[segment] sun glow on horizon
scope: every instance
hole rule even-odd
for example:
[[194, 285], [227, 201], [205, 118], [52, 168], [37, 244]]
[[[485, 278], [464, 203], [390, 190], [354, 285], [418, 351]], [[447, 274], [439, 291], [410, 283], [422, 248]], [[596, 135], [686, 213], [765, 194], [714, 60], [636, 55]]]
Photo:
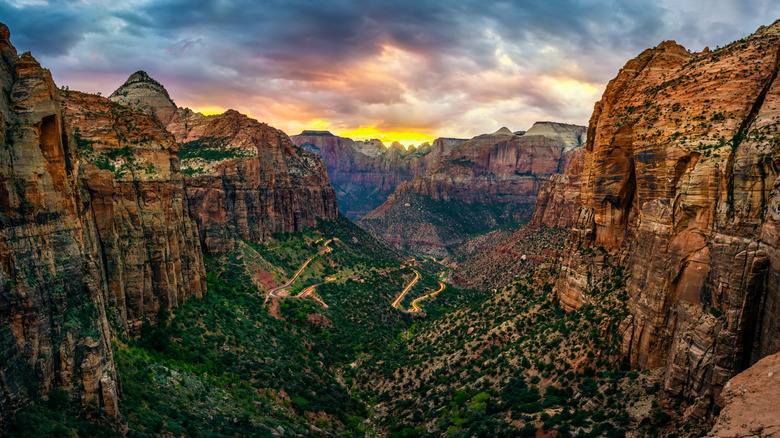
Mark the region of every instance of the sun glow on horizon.
[[404, 131], [384, 131], [379, 129], [374, 126], [362, 126], [360, 127], [340, 130], [334, 134], [344, 137], [352, 138], [354, 140], [361, 140], [380, 139], [386, 146], [390, 146], [395, 140], [407, 148], [411, 145], [419, 146], [421, 144], [426, 142], [431, 143], [435, 138], [434, 136], [418, 132]]
[[200, 113], [207, 116], [223, 114], [227, 109], [221, 107], [215, 106], [202, 106], [204, 107], [193, 108], [193, 111]]

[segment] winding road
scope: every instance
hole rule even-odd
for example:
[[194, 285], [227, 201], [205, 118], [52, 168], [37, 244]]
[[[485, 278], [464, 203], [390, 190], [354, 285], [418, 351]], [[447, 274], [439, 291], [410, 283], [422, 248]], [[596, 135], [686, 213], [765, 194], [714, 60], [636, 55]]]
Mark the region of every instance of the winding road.
[[[268, 291], [266, 301], [271, 297], [278, 298], [299, 298], [307, 296], [311, 296], [326, 308], [329, 306], [321, 299], [313, 294], [317, 287], [324, 283], [320, 283], [306, 287], [299, 294], [292, 296], [280, 295], [280, 292], [289, 289], [292, 285], [300, 276], [306, 267], [317, 257], [332, 250], [328, 245], [334, 240], [339, 240], [336, 238], [332, 238], [324, 242], [324, 249], [311, 257], [302, 265], [292, 278], [283, 285], [279, 286]], [[420, 274], [417, 270], [413, 269], [415, 276], [406, 286], [401, 293], [392, 304], [392, 307], [400, 310], [405, 313], [417, 313], [423, 310], [417, 305], [421, 301], [435, 296], [444, 290], [445, 284], [440, 281], [438, 282], [440, 287], [437, 291], [419, 297], [411, 302], [412, 309], [404, 309], [399, 306], [401, 302], [412, 287], [417, 283], [420, 278]], [[389, 273], [398, 269], [390, 270], [383, 273]], [[399, 269], [403, 269], [407, 265], [402, 265]], [[313, 243], [317, 243], [324, 239], [320, 239]], [[415, 260], [411, 258], [411, 263]]]
[[419, 297], [411, 302], [413, 309], [407, 310], [404, 312], [411, 313], [416, 313], [421, 311], [417, 304], [420, 301], [434, 296], [438, 294], [444, 290], [445, 286], [444, 282], [438, 281], [440, 288], [436, 291], [432, 293]]
[[416, 284], [420, 277], [419, 271], [413, 269], [415, 277], [402, 291], [395, 301], [392, 303], [392, 307], [400, 310], [405, 313], [419, 313], [422, 309], [416, 304], [420, 301], [434, 296], [443, 291], [445, 287], [444, 283], [439, 281], [440, 288], [436, 291], [419, 297], [412, 301], [412, 309], [403, 309], [400, 307], [400, 303], [411, 288]]
[[420, 279], [419, 271], [413, 270], [415, 276], [413, 280], [403, 289], [401, 293], [396, 300], [392, 303], [392, 307], [398, 309], [403, 310], [398, 306], [403, 299], [407, 293], [416, 283]]
[[[325, 248], [317, 253], [311, 257], [306, 261], [289, 281], [283, 285], [270, 290], [269, 289], [266, 299], [267, 302], [268, 297], [283, 298], [285, 297], [280, 295], [279, 296], [279, 292], [284, 290], [289, 289], [296, 279], [301, 275], [304, 270], [313, 259], [327, 252], [330, 252], [331, 250], [328, 245], [335, 239], [328, 239], [324, 244]], [[311, 290], [305, 290], [300, 294], [295, 297], [304, 296], [304, 293], [311, 294]]]

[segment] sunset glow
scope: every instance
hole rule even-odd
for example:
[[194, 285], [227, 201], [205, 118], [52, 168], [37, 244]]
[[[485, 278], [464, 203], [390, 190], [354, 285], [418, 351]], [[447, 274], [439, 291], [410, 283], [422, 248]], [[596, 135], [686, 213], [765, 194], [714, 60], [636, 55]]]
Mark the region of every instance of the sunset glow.
[[343, 137], [347, 137], [358, 140], [380, 139], [385, 145], [389, 147], [393, 141], [397, 141], [406, 147], [413, 145], [418, 146], [425, 142], [432, 142], [436, 137], [416, 132], [388, 131], [383, 131], [371, 126], [367, 127], [363, 127], [335, 132], [333, 133]]
[[58, 86], [94, 93], [111, 94], [133, 71], [144, 70], [166, 87], [175, 104], [211, 115], [231, 108], [293, 135], [305, 129], [329, 130], [335, 134], [363, 139], [379, 138], [386, 143], [418, 144], [439, 137], [469, 138], [505, 126], [512, 130], [525, 130], [541, 119], [586, 125], [605, 85], [629, 59], [669, 38], [694, 51], [725, 44], [754, 31], [769, 16], [780, 15], [780, 4], [751, 0], [737, 7], [712, 7], [705, 0], [640, 2], [619, 2], [606, 8], [581, 0], [545, 2], [400, 1], [396, 3], [343, 1], [312, 9], [310, 2], [281, 2], [269, 8], [247, 0], [200, 1], [196, 8], [178, 0], [57, 2], [33, 0], [0, 2], [0, 17], [12, 30], [12, 42], [20, 52], [31, 51], [38, 61], [50, 69]]

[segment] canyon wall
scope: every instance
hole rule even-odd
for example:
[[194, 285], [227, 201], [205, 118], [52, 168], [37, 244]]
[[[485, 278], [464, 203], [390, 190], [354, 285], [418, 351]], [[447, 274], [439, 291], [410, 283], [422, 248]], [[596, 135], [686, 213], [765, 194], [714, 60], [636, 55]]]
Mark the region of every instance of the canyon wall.
[[113, 358], [108, 320], [105, 311], [108, 297], [99, 234], [88, 192], [79, 184], [80, 164], [72, 139], [64, 129], [58, 91], [48, 70], [43, 69], [29, 53], [18, 56], [10, 42], [8, 28], [0, 23], [0, 135], [0, 303], [0, 424], [31, 399], [45, 398], [55, 387], [64, 390], [87, 406], [115, 418], [119, 415], [117, 379]]
[[539, 190], [551, 176], [562, 172], [575, 157], [585, 137], [585, 127], [549, 122], [538, 122], [526, 133], [518, 135], [504, 128], [492, 134], [480, 135], [456, 147], [427, 172], [399, 185], [391, 196], [384, 203], [361, 220], [360, 225], [399, 247], [438, 256], [446, 256], [452, 247], [463, 242], [468, 235], [503, 225], [530, 219]]
[[[778, 248], [780, 209], [780, 84], [777, 78], [780, 50], [780, 25], [775, 24], [718, 50], [692, 53], [673, 42], [665, 42], [628, 62], [606, 88], [591, 117], [581, 171], [576, 159], [565, 180], [551, 181], [539, 211], [538, 224], [561, 224], [554, 219], [558, 211], [574, 211], [570, 242], [563, 255], [561, 276], [555, 290], [563, 306], [574, 310], [590, 302], [589, 289], [594, 283], [595, 266], [605, 263], [603, 252], [611, 264], [623, 267], [627, 275], [630, 316], [621, 326], [624, 352], [634, 366], [665, 369], [665, 391], [694, 398], [706, 404], [716, 396], [729, 378], [759, 359], [780, 349], [780, 252]], [[571, 176], [581, 175], [579, 195]]]
[[200, 147], [203, 142], [221, 138], [224, 148], [237, 158], [215, 159], [211, 158], [187, 160], [187, 170], [191, 170], [185, 181], [192, 215], [197, 223], [204, 248], [211, 252], [227, 251], [232, 248], [236, 237], [259, 243], [268, 241], [273, 233], [286, 233], [300, 231], [305, 227], [316, 227], [318, 218], [331, 220], [337, 218], [338, 212], [335, 192], [328, 179], [325, 166], [321, 158], [295, 146], [283, 132], [234, 111], [228, 111], [221, 115], [207, 116], [187, 122], [190, 130], [187, 134], [176, 136], [184, 152]]
[[133, 332], [144, 320], [155, 321], [160, 310], [173, 308], [189, 298], [207, 293], [201, 247], [214, 252], [228, 250], [237, 236], [259, 242], [267, 240], [272, 233], [298, 231], [307, 226], [316, 226], [318, 218], [334, 219], [338, 216], [335, 197], [321, 159], [293, 145], [286, 134], [232, 111], [212, 117], [176, 108], [161, 85], [142, 72], [134, 74], [112, 99], [56, 88], [49, 73], [27, 53], [19, 57], [10, 42], [8, 29], [0, 24], [0, 135], [0, 224], [0, 341], [3, 347], [0, 368], [0, 421], [33, 400], [45, 400], [52, 389], [62, 389], [85, 406], [91, 415], [111, 421], [119, 418], [119, 386], [110, 341], [112, 333]]
[[439, 138], [431, 144], [426, 143], [418, 147], [410, 146], [408, 150], [396, 142], [387, 148], [378, 139], [356, 142], [349, 138], [335, 136], [327, 131], [304, 131], [290, 138], [294, 143], [309, 151], [322, 156], [326, 164], [329, 179], [335, 188], [341, 212], [351, 219], [358, 219], [377, 207], [391, 194], [400, 183], [408, 181], [430, 169], [434, 164], [458, 145], [466, 141], [461, 139]]
[[179, 144], [180, 165], [185, 178], [186, 195], [191, 216], [197, 225], [199, 238], [204, 250], [211, 254], [231, 250], [237, 238], [259, 243], [267, 241], [273, 233], [288, 233], [316, 226], [318, 218], [335, 219], [338, 214], [335, 191], [331, 186], [322, 159], [294, 145], [283, 132], [232, 110], [218, 115], [204, 115], [185, 108], [176, 108], [163, 87], [143, 72], [136, 72], [110, 96], [111, 100], [132, 106], [158, 118]]
[[144, 317], [154, 322], [160, 309], [170, 309], [191, 296], [200, 297], [206, 292], [205, 273], [196, 227], [189, 215], [188, 204], [184, 191], [184, 180], [179, 170], [178, 147], [173, 136], [154, 118], [99, 96], [71, 91], [63, 91], [64, 114], [68, 129], [73, 132], [83, 169], [81, 175], [83, 185], [90, 194], [92, 210], [96, 219], [108, 282], [108, 305], [111, 310], [110, 316], [121, 330], [131, 325], [140, 325]]

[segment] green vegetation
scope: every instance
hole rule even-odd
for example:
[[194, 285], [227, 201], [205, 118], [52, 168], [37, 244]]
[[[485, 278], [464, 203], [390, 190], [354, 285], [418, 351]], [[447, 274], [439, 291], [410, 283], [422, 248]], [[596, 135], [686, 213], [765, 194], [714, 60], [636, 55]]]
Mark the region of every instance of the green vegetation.
[[[277, 237], [263, 246], [240, 241], [233, 253], [206, 259], [208, 294], [201, 299], [192, 299], [143, 323], [135, 336], [113, 340], [123, 394], [122, 413], [130, 437], [175, 436], [271, 436], [280, 433], [307, 436], [322, 433], [344, 436], [424, 437], [431, 430], [442, 436], [535, 436], [538, 428], [562, 436], [623, 437], [630, 430], [649, 436], [661, 427], [680, 424], [669, 402], [661, 398], [659, 374], [634, 372], [622, 358], [618, 325], [626, 318], [626, 277], [602, 248], [582, 251], [582, 257], [599, 257], [602, 262], [583, 308], [567, 313], [553, 296], [554, 273], [529, 271], [498, 292], [458, 289], [448, 285], [442, 293], [421, 303], [423, 313], [403, 313], [390, 305], [418, 271], [421, 277], [401, 304], [405, 309], [416, 298], [437, 290], [441, 266], [428, 260], [409, 267], [407, 259], [377, 241], [344, 218], [318, 224], [317, 229]], [[84, 411], [73, 408], [67, 398], [56, 393], [46, 402], [22, 410], [8, 430], [40, 436], [113, 436], [110, 428], [86, 421]], [[307, 285], [319, 284], [312, 297], [268, 299], [258, 280], [272, 278], [281, 285], [317, 253], [288, 294], [295, 295]], [[560, 244], [554, 230], [523, 235], [525, 239], [539, 238], [541, 246]], [[75, 327], [88, 330], [91, 308], [76, 309], [71, 318]]]
[[58, 389], [54, 389], [48, 395], [47, 400], [24, 408], [8, 424], [4, 425], [3, 430], [9, 437], [26, 438], [38, 438], [42, 437], [63, 438], [93, 437], [118, 438], [124, 436], [108, 426], [95, 421], [89, 421], [87, 417], [95, 418], [99, 413], [89, 409], [85, 410], [81, 405], [72, 401], [68, 393]]
[[238, 149], [226, 149], [229, 137], [205, 137], [200, 139], [179, 144], [179, 156], [180, 160], [188, 160], [198, 158], [208, 161], [218, 161], [235, 158], [243, 158], [252, 156], [249, 151]]

